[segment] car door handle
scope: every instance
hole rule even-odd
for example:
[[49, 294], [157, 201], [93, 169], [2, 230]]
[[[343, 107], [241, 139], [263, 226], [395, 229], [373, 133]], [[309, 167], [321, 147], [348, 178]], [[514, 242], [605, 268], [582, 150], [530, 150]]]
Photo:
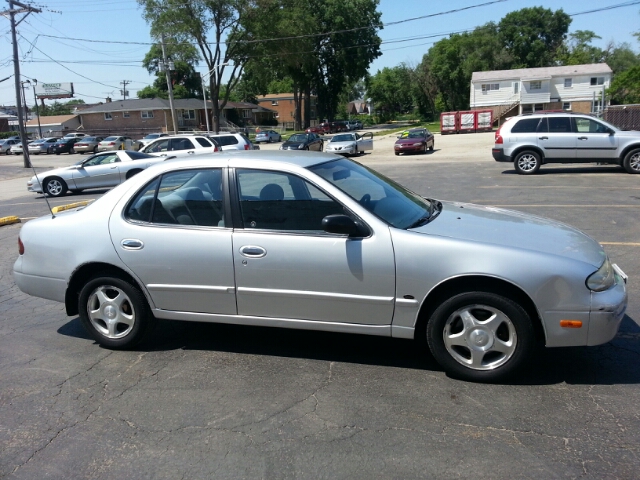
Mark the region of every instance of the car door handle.
[[192, 155], [196, 152], [193, 151], [189, 151], [186, 153]]
[[110, 167], [110, 169], [116, 169], [117, 167], [118, 166], [114, 166]]
[[139, 240], [135, 239], [124, 239], [121, 241], [121, 245], [124, 249], [129, 250], [139, 250], [143, 248], [144, 246], [143, 242]]
[[251, 246], [247, 245], [249, 246], [244, 246], [240, 248], [240, 254], [243, 256], [253, 258], [261, 258], [265, 256], [267, 252], [264, 248], [257, 246]]
[[578, 140], [588, 140], [588, 137], [578, 137]]
[[542, 136], [544, 137], [539, 137], [540, 140], [546, 140], [549, 138], [546, 136]]

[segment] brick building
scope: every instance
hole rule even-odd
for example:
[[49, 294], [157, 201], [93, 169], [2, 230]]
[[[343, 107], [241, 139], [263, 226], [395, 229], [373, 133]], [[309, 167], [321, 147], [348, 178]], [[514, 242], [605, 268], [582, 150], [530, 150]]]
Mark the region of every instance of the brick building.
[[[258, 104], [262, 107], [270, 109], [276, 112], [274, 116], [278, 121], [278, 123], [286, 126], [295, 122], [295, 103], [293, 93], [283, 93], [279, 94], [270, 94], [257, 97]], [[310, 95], [309, 117], [313, 126], [317, 120], [317, 115], [316, 104], [317, 96]], [[305, 117], [305, 103], [303, 100], [301, 108], [301, 113], [303, 120]]]

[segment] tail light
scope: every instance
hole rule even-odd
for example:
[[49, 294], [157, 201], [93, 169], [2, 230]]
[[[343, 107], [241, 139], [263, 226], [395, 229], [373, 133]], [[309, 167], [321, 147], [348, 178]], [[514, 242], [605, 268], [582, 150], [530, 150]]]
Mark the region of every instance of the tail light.
[[108, 145], [112, 146], [115, 145], [115, 142], [110, 142]]
[[19, 255], [23, 255], [25, 251], [24, 245], [19, 236], [18, 241], [19, 251]]
[[214, 146], [214, 150], [212, 151], [217, 152], [219, 151], [217, 146]]
[[244, 146], [244, 150], [250, 150], [250, 146], [249, 144], [245, 144]]
[[499, 127], [495, 134], [495, 143], [498, 144], [503, 144], [503, 139], [501, 135], [500, 134], [501, 127]]

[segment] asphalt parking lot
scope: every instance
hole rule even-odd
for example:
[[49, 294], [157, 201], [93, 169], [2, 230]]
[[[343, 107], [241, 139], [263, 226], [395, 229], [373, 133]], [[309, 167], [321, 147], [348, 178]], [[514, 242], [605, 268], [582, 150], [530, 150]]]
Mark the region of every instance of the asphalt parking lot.
[[[596, 347], [541, 350], [525, 373], [509, 385], [481, 385], [447, 378], [433, 359], [410, 341], [353, 335], [161, 321], [150, 342], [133, 351], [114, 352], [100, 348], [84, 332], [77, 317], [67, 317], [61, 304], [24, 295], [13, 284], [11, 269], [17, 254], [18, 224], [0, 228], [0, 479], [71, 478], [111, 479], [306, 478], [637, 478], [640, 467], [640, 311], [640, 177], [613, 166], [588, 165], [543, 167], [539, 175], [526, 177], [515, 174], [512, 165], [493, 162], [490, 151], [494, 134], [436, 136], [434, 153], [395, 157], [392, 152], [393, 136], [375, 137], [375, 151], [357, 159], [425, 196], [510, 208], [555, 219], [582, 229], [602, 244], [610, 256], [629, 276], [629, 307], [619, 335], [610, 343]], [[21, 168], [22, 159], [0, 156], [0, 216], [17, 215], [26, 220], [47, 213], [43, 196], [25, 192], [30, 173]], [[76, 162], [79, 155], [33, 157], [37, 170]], [[102, 191], [92, 191], [53, 200], [52, 206], [98, 197]], [[279, 144], [261, 145], [262, 149], [277, 149]]]

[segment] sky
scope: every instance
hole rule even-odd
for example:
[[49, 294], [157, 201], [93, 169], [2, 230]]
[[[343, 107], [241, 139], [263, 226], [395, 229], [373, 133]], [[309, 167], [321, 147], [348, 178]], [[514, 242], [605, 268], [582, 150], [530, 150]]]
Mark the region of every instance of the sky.
[[[89, 103], [101, 102], [108, 96], [115, 100], [121, 99], [122, 82], [127, 81], [128, 96], [135, 99], [137, 91], [152, 83], [154, 79], [142, 66], [142, 60], [150, 47], [149, 27], [142, 16], [142, 11], [135, 0], [40, 0], [40, 4], [21, 0], [43, 10], [27, 16], [17, 27], [22, 80], [33, 79], [46, 83], [73, 83], [77, 98]], [[403, 62], [415, 66], [435, 42], [454, 33], [471, 30], [490, 21], [498, 22], [509, 12], [536, 6], [557, 10], [561, 6], [573, 19], [568, 31], [591, 30], [601, 37], [593, 43], [602, 48], [611, 40], [617, 44], [627, 42], [636, 53], [640, 52], [640, 43], [631, 33], [640, 30], [640, 0], [542, 0], [536, 1], [514, 0], [450, 0], [442, 3], [429, 0], [379, 0], [379, 7], [385, 27], [380, 31], [382, 55], [373, 62], [370, 68], [371, 75], [385, 67], [393, 67]], [[0, 80], [12, 75], [14, 70], [9, 16], [0, 17]], [[0, 105], [15, 105], [15, 85], [13, 77], [0, 83]], [[27, 93], [27, 105], [33, 105], [33, 91]], [[0, 11], [8, 10], [8, 2], [0, 0]], [[195, 70], [206, 73], [206, 66], [202, 62]]]

